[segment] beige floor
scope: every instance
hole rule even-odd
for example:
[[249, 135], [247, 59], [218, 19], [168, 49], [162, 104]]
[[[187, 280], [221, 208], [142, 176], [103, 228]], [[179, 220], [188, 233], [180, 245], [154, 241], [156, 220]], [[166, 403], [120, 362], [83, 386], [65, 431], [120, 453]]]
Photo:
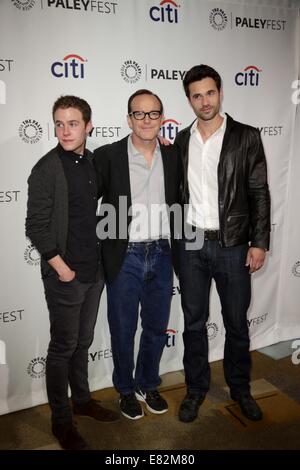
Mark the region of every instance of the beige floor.
[[[243, 417], [237, 405], [229, 397], [223, 375], [222, 360], [211, 364], [212, 374], [210, 391], [200, 409], [198, 419], [188, 424], [178, 421], [178, 408], [185, 394], [184, 376], [182, 371], [165, 374], [162, 378], [161, 392], [168, 402], [169, 406], [168, 412], [162, 415], [154, 415], [146, 411], [144, 418], [136, 421], [129, 420], [122, 416], [118, 423], [104, 424], [88, 418], [76, 417], [78, 428], [92, 448], [98, 450], [174, 450], [188, 450], [273, 449], [300, 450], [300, 366], [292, 365], [290, 358], [275, 360], [256, 352], [252, 353], [253, 365], [251, 388], [254, 396], [264, 412], [264, 419], [260, 422], [252, 422]], [[59, 450], [60, 447], [51, 433], [50, 424], [50, 410], [48, 404], [6, 415], [0, 416], [0, 449], [19, 450], [23, 449], [42, 450]], [[118, 395], [113, 388], [93, 392], [94, 397], [101, 400], [108, 407], [118, 410]]]

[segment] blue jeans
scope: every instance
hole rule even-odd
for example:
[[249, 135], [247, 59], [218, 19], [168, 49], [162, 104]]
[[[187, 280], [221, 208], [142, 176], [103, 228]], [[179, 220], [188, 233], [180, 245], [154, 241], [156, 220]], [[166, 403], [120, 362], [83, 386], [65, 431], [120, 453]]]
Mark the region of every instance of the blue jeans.
[[[172, 291], [172, 268], [170, 247], [167, 239], [149, 242], [137, 242], [129, 243], [124, 261], [120, 271], [117, 276], [112, 282], [107, 284], [108, 320], [111, 336], [112, 351], [114, 364], [113, 379], [114, 386], [119, 393], [125, 394], [132, 393], [137, 386], [145, 390], [153, 390], [160, 384], [159, 371], [159, 364], [166, 341], [166, 331], [169, 319]], [[134, 345], [138, 319], [139, 305], [141, 305], [141, 322], [142, 330], [134, 378]]]
[[214, 279], [220, 300], [224, 325], [226, 333], [223, 365], [225, 379], [232, 393], [249, 392], [250, 373], [251, 363], [249, 349], [249, 336], [247, 320], [247, 311], [250, 305], [251, 293], [251, 287], [249, 269], [245, 266], [248, 244], [231, 247], [221, 247], [218, 241], [212, 241], [206, 240], [201, 250], [186, 250], [185, 241], [180, 241], [180, 278], [181, 298], [184, 315], [185, 327], [183, 335], [184, 345], [184, 361], [185, 378], [188, 390], [198, 394], [204, 394], [209, 390], [210, 376], [210, 369], [208, 361], [208, 342], [206, 325], [209, 314], [209, 297], [212, 278]]

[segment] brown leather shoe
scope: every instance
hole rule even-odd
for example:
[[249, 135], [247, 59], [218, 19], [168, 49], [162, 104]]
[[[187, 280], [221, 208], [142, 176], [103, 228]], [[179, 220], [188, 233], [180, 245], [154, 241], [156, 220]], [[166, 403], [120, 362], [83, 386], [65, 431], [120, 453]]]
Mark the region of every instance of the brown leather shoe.
[[118, 413], [109, 409], [105, 408], [101, 405], [99, 401], [92, 399], [88, 402], [83, 404], [73, 404], [73, 411], [75, 415], [85, 416], [90, 417], [97, 420], [101, 422], [114, 422], [119, 421], [120, 417]]
[[82, 437], [77, 430], [73, 423], [52, 423], [52, 432], [59, 442], [62, 448], [66, 450], [89, 450], [90, 448]]

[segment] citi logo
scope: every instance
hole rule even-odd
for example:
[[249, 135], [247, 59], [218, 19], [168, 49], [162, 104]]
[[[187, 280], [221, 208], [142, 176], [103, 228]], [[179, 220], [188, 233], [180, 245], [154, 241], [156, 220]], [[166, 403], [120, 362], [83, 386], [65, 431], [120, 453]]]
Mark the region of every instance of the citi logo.
[[169, 347], [174, 347], [175, 345], [177, 331], [173, 329], [167, 329], [166, 332], [167, 337], [166, 342], [166, 347], [171, 348]]
[[69, 54], [64, 57], [62, 62], [54, 62], [51, 67], [51, 72], [54, 77], [59, 78], [69, 78], [69, 77], [77, 79], [84, 79], [84, 64], [87, 61], [80, 56], [75, 54]]
[[257, 86], [259, 85], [259, 81], [260, 73], [262, 70], [255, 66], [251, 65], [246, 67], [243, 71], [236, 74], [235, 77], [235, 81], [236, 85], [241, 86]]
[[173, 0], [162, 0], [159, 4], [159, 6], [155, 6], [151, 7], [149, 11], [150, 17], [153, 21], [158, 22], [178, 23], [178, 9], [181, 5], [177, 5]]
[[173, 119], [167, 119], [162, 122], [161, 129], [161, 135], [166, 139], [173, 141], [176, 137], [179, 131], [179, 127], [181, 123]]

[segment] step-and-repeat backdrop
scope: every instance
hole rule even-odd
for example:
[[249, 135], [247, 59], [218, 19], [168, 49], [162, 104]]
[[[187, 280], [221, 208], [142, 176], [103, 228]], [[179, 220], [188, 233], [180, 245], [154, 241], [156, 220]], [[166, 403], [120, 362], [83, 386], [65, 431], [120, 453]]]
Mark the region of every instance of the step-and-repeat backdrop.
[[[265, 268], [252, 277], [253, 297], [248, 319], [251, 336], [251, 348], [255, 349], [300, 336], [299, 315], [300, 267], [299, 175], [300, 120], [296, 105], [300, 102], [299, 63], [299, 8], [289, 2], [239, 2], [192, 0], [0, 0], [0, 218], [1, 222], [0, 237], [1, 268], [0, 273], [0, 414], [46, 402], [45, 383], [45, 361], [49, 336], [48, 315], [40, 277], [39, 254], [24, 235], [27, 194], [27, 178], [35, 162], [56, 144], [51, 114], [52, 103], [62, 94], [77, 94], [92, 105], [94, 130], [88, 141], [90, 149], [118, 140], [129, 133], [126, 121], [126, 108], [128, 97], [139, 88], [149, 88], [161, 97], [165, 107], [165, 119], [161, 133], [172, 141], [179, 130], [188, 125], [194, 118], [183, 91], [182, 79], [186, 70], [195, 64], [205, 63], [215, 67], [221, 74], [224, 84], [223, 109], [236, 119], [259, 128], [266, 152], [272, 201], [272, 221], [271, 248]], [[106, 296], [104, 291], [101, 302], [94, 340], [89, 352], [90, 382], [92, 390], [111, 386], [112, 358], [109, 332], [106, 317]], [[182, 369], [183, 346], [182, 342], [183, 320], [178, 282], [174, 279], [172, 310], [168, 330], [168, 338], [161, 365], [161, 373]], [[224, 333], [219, 301], [214, 287], [211, 298], [211, 312], [207, 327], [211, 361], [223, 358]]]

